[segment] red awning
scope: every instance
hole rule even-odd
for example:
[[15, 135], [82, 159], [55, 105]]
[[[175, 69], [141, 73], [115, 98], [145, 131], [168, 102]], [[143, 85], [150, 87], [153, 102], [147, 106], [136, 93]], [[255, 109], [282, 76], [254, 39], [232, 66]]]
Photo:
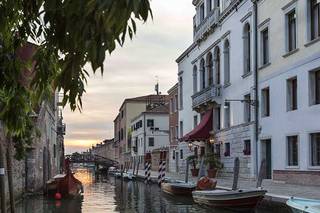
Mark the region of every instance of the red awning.
[[213, 120], [212, 115], [213, 117], [213, 111], [211, 110], [209, 110], [203, 117], [200, 123], [190, 132], [181, 138], [180, 141], [205, 141], [209, 139], [210, 135], [210, 131], [212, 131], [213, 123], [212, 125]]

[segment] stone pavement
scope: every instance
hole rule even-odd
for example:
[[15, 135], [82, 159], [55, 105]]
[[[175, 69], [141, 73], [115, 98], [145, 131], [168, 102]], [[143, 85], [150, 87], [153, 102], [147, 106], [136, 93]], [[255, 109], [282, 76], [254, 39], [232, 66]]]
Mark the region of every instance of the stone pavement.
[[[296, 197], [315, 199], [320, 199], [320, 186], [308, 186], [288, 184], [287, 183], [269, 180], [264, 180], [262, 184], [262, 188], [266, 189], [268, 192], [265, 198], [268, 200], [279, 202], [286, 202], [286, 200], [293, 196]], [[256, 184], [256, 181], [249, 179], [239, 179], [238, 187], [243, 189], [248, 188], [255, 188]], [[232, 178], [217, 178], [218, 183], [218, 187], [223, 188], [231, 188], [233, 180]], [[166, 173], [166, 177], [172, 179], [181, 180], [185, 180], [185, 174], [170, 173]], [[151, 175], [152, 181], [157, 182], [158, 172], [154, 171], [151, 171]], [[144, 178], [144, 170], [139, 170], [138, 175], [140, 178]], [[197, 178], [191, 177], [189, 175], [189, 181], [196, 182]]]

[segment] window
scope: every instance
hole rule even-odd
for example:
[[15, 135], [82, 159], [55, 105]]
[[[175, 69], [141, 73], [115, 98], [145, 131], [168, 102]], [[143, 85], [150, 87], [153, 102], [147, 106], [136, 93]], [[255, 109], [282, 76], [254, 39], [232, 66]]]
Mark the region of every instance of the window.
[[244, 100], [246, 101], [243, 102], [244, 106], [244, 122], [246, 123], [251, 121], [251, 98], [250, 94], [248, 94], [244, 96]]
[[313, 40], [319, 37], [320, 35], [320, 4], [319, 0], [310, 0], [310, 18], [311, 40]]
[[220, 157], [220, 144], [216, 144], [215, 147], [214, 152], [217, 157]]
[[175, 107], [174, 104], [174, 100], [172, 97], [170, 100], [170, 113], [173, 113], [175, 108], [173, 107]]
[[124, 110], [121, 110], [121, 118], [125, 117], [124, 116]]
[[287, 82], [287, 110], [289, 111], [296, 110], [297, 108], [297, 79], [295, 76], [294, 78], [288, 79]]
[[221, 114], [221, 108], [219, 107], [215, 108], [214, 111], [215, 117], [214, 115], [215, 120], [214, 118], [215, 124], [215, 130], [220, 130], [221, 128], [221, 117], [220, 112]]
[[320, 133], [315, 133], [311, 134], [311, 165], [314, 166], [320, 166]]
[[183, 109], [183, 79], [181, 76], [179, 79], [179, 97], [180, 109]]
[[205, 67], [205, 63], [204, 59], [201, 59], [200, 64], [200, 73], [201, 89], [204, 89], [206, 86], [206, 74]]
[[220, 51], [219, 47], [216, 47], [214, 53], [214, 59], [215, 75], [215, 82], [216, 84], [220, 84]]
[[230, 143], [225, 143], [225, 149], [224, 156], [226, 157], [230, 156]]
[[54, 158], [56, 158], [56, 150], [57, 152], [56, 148], [56, 144], [53, 144], [53, 145]]
[[270, 116], [270, 95], [269, 88], [264, 88], [266, 89], [262, 89], [262, 109], [261, 107], [262, 113], [262, 117], [266, 117]]
[[153, 147], [154, 145], [154, 139], [155, 138], [152, 137], [148, 138], [148, 143], [149, 147]]
[[124, 132], [123, 128], [121, 128], [120, 133], [120, 139], [123, 140], [124, 138]]
[[180, 138], [184, 137], [183, 136], [183, 121], [180, 121]]
[[262, 53], [261, 51], [262, 55], [262, 65], [265, 65], [269, 63], [269, 41], [268, 28], [267, 28], [262, 31], [261, 32], [261, 47]]
[[176, 126], [175, 129], [175, 136], [176, 138], [175, 139], [179, 138], [178, 137], [179, 132], [178, 134], [179, 131], [178, 126]]
[[229, 128], [230, 126], [230, 104], [231, 103], [227, 102], [225, 104], [225, 113], [224, 118], [225, 116], [224, 123], [225, 123], [224, 126], [225, 128]]
[[293, 10], [286, 15], [287, 27], [287, 51], [289, 52], [296, 49], [296, 14], [295, 10]]
[[212, 9], [212, 0], [207, 0], [207, 5], [206, 3], [207, 9], [207, 16], [208, 16]]
[[310, 104], [313, 105], [320, 104], [320, 70], [316, 70], [318, 71], [314, 71], [310, 72]]
[[147, 119], [147, 127], [154, 127], [154, 120], [152, 119]]
[[198, 147], [194, 147], [194, 154], [197, 158], [198, 156]]
[[224, 53], [223, 51], [224, 55], [224, 84], [230, 84], [230, 52], [229, 54], [230, 47], [229, 42], [227, 39], [224, 44]]
[[193, 123], [194, 129], [198, 124], [198, 117], [199, 116], [195, 115], [193, 121], [194, 119], [194, 125]]
[[243, 46], [244, 66], [244, 75], [245, 75], [251, 72], [251, 33], [250, 26], [247, 22], [247, 24], [245, 24], [243, 32]]
[[246, 155], [251, 155], [251, 141], [249, 140], [244, 140], [244, 147], [243, 154]]
[[184, 150], [180, 149], [180, 159], [183, 159], [183, 151]]
[[200, 22], [202, 22], [203, 21], [205, 17], [205, 11], [203, 2], [200, 6]]
[[174, 104], [175, 102], [175, 113], [178, 109], [178, 95], [175, 95]]
[[290, 166], [298, 166], [298, 136], [288, 136], [287, 139], [287, 165]]
[[174, 142], [175, 136], [175, 134], [174, 129], [175, 131], [174, 127], [171, 127], [170, 130], [170, 137], [171, 135], [170, 139], [171, 137], [171, 142]]
[[172, 159], [175, 160], [175, 150], [173, 150], [172, 153]]
[[205, 148], [206, 147], [202, 146], [200, 148], [200, 157], [204, 156], [205, 154]]
[[197, 91], [197, 68], [198, 67], [194, 66], [193, 71], [193, 93], [194, 95]]
[[208, 80], [208, 84], [210, 87], [213, 83], [213, 58], [211, 52], [209, 52], [206, 58], [207, 60], [207, 70]]

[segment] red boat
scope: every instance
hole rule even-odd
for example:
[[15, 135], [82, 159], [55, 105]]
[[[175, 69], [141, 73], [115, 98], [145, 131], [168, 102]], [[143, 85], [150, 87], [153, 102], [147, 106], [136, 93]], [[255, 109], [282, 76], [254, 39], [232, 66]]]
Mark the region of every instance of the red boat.
[[194, 201], [197, 203], [219, 208], [235, 209], [240, 210], [245, 210], [254, 209], [257, 205], [263, 198], [267, 191], [258, 189], [248, 190], [234, 190], [236, 191], [228, 190], [222, 190], [218, 190], [199, 191], [195, 191], [192, 193]]
[[53, 197], [58, 193], [60, 194], [62, 198], [69, 197], [73, 197], [81, 195], [82, 192], [83, 194], [83, 187], [81, 182], [77, 179], [74, 176], [70, 169], [69, 162], [68, 158], [65, 162], [65, 169], [66, 173], [64, 174], [59, 174], [55, 176], [47, 182], [47, 193], [49, 197]]

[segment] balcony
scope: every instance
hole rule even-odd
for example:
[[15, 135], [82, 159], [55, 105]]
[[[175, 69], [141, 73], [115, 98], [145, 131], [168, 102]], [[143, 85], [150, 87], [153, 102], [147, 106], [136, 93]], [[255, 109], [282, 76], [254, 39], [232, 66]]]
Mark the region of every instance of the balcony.
[[205, 19], [197, 26], [196, 27], [194, 23], [194, 41], [196, 42], [200, 40], [205, 39], [210, 33], [210, 31], [212, 31], [218, 20], [219, 16], [219, 8], [215, 8], [215, 9], [211, 11]]
[[212, 102], [217, 102], [217, 98], [221, 97], [222, 93], [221, 85], [212, 85], [196, 93], [192, 96], [192, 105], [193, 109], [198, 108], [202, 105], [205, 104]]

